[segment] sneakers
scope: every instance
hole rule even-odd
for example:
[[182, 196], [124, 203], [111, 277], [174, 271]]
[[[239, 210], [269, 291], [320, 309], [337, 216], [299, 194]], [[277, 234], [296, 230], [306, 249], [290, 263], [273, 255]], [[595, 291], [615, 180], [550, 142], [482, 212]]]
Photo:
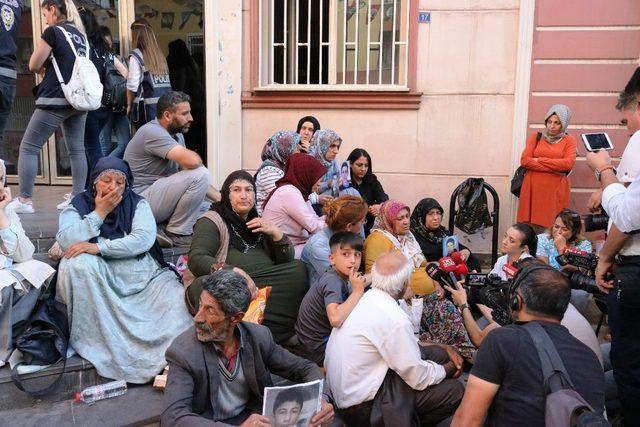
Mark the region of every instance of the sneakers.
[[56, 206], [58, 210], [62, 210], [67, 207], [70, 203], [72, 198], [71, 195], [71, 193], [68, 193], [64, 195], [64, 201], [59, 204]]
[[192, 236], [190, 235], [180, 235], [172, 233], [168, 231], [162, 226], [157, 226], [157, 240], [160, 246], [163, 248], [179, 247], [188, 248], [191, 246]]
[[10, 203], [14, 211], [15, 212], [19, 214], [30, 214], [34, 213], [34, 209], [31, 200], [25, 203], [21, 202], [19, 197], [15, 197]]

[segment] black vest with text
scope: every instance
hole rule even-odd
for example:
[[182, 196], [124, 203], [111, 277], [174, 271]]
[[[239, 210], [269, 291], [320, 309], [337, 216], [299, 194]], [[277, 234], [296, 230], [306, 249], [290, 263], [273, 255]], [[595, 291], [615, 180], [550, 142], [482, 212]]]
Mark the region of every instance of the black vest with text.
[[22, 7], [18, 0], [0, 0], [0, 16], [2, 20], [0, 27], [0, 76], [17, 79], [16, 64], [16, 58], [18, 34], [19, 27], [22, 14]]
[[171, 91], [171, 86], [169, 74], [156, 75], [151, 73], [145, 66], [142, 53], [139, 49], [134, 49], [131, 54], [139, 63], [143, 73], [143, 77], [134, 97], [131, 114], [131, 121], [138, 127], [156, 118], [157, 106], [158, 99], [163, 95]]

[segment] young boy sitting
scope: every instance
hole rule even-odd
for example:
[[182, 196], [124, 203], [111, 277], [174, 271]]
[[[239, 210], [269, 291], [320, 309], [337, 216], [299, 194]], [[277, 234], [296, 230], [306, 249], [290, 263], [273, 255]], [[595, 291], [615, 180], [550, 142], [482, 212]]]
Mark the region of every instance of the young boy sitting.
[[295, 329], [300, 342], [304, 349], [307, 357], [322, 367], [324, 360], [326, 345], [333, 327], [339, 328], [347, 318], [363, 294], [366, 280], [364, 276], [358, 270], [360, 266], [362, 255], [363, 241], [361, 236], [352, 232], [341, 231], [334, 234], [329, 241], [330, 251], [329, 260], [332, 267], [326, 271], [310, 289], [305, 296], [301, 304]]

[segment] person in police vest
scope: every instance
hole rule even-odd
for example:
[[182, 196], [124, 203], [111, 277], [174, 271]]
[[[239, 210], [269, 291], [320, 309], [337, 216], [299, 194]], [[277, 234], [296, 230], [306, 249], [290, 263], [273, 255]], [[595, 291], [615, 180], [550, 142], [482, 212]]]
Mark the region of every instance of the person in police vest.
[[164, 94], [171, 91], [171, 85], [168, 67], [165, 57], [159, 47], [153, 30], [146, 19], [142, 18], [133, 22], [131, 26], [132, 36], [132, 50], [129, 59], [129, 73], [127, 79], [127, 97], [128, 105], [127, 112], [136, 130], [148, 122], [156, 118], [157, 104], [159, 98]]
[[[87, 112], [74, 109], [66, 99], [50, 57], [55, 58], [65, 84], [70, 81], [76, 58], [75, 50], [78, 56], [87, 56], [87, 40], [84, 27], [77, 10], [72, 0], [43, 0], [41, 5], [45, 23], [47, 27], [36, 44], [35, 49], [29, 60], [29, 71], [43, 75], [42, 81], [34, 90], [36, 108], [24, 133], [20, 146], [18, 165], [20, 189], [19, 195], [11, 202], [16, 213], [34, 213], [32, 195], [38, 168], [38, 156], [42, 147], [57, 128], [61, 127], [70, 160], [72, 177], [72, 193], [57, 207], [62, 210], [74, 196], [84, 191], [87, 172], [87, 162], [84, 145], [84, 134]], [[4, 4], [0, 7], [3, 16], [5, 12]]]
[[4, 148], [4, 140], [3, 135], [5, 126], [7, 121], [15, 98], [17, 73], [16, 68], [16, 60], [18, 29], [20, 23], [22, 12], [22, 5], [16, 0], [0, 0], [0, 16], [2, 20], [2, 25], [0, 25], [0, 158], [6, 159]]

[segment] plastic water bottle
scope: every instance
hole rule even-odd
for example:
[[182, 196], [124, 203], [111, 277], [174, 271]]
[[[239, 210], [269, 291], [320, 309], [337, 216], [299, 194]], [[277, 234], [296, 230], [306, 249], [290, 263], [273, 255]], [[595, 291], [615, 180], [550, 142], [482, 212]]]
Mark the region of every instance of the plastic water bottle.
[[75, 398], [76, 402], [82, 401], [88, 404], [92, 404], [99, 400], [111, 398], [125, 394], [127, 390], [127, 383], [123, 380], [119, 380], [86, 388], [80, 393], [76, 393]]

